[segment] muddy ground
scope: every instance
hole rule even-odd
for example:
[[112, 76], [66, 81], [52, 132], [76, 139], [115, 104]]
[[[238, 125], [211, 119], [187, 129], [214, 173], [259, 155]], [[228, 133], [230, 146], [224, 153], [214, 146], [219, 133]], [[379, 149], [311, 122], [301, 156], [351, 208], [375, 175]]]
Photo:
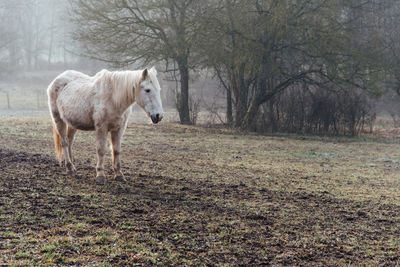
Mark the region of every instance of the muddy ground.
[[370, 140], [298, 137], [267, 137], [239, 134], [235, 132], [221, 129], [182, 126], [168, 123], [155, 126], [138, 124], [130, 124], [123, 142], [122, 167], [129, 182], [124, 184], [112, 180], [108, 156], [109, 182], [105, 185], [95, 185], [95, 158], [94, 137], [89, 133], [79, 133], [75, 146], [76, 164], [80, 178], [69, 177], [54, 159], [52, 148], [51, 125], [47, 118], [0, 118], [0, 264], [9, 265], [55, 264], [60, 265], [167, 265], [226, 266], [234, 265], [333, 266], [349, 264], [394, 265], [400, 263], [400, 143], [397, 139]]

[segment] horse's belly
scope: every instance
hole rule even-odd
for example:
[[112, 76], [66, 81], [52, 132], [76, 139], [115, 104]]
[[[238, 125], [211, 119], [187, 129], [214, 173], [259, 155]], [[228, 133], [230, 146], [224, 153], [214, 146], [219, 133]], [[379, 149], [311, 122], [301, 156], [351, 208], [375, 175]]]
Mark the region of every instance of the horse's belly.
[[90, 111], [80, 112], [77, 110], [73, 110], [66, 113], [64, 111], [61, 118], [71, 127], [79, 130], [90, 131], [94, 130], [95, 128], [94, 122], [92, 116], [92, 112]]
[[68, 125], [75, 129], [86, 131], [92, 131], [96, 129], [92, 120], [83, 120], [80, 118], [65, 118], [64, 120], [66, 121]]
[[67, 124], [73, 128], [80, 130], [89, 131], [95, 129], [93, 118], [93, 109], [91, 103], [88, 99], [71, 96], [65, 95], [64, 96], [60, 95], [59, 100], [58, 98], [57, 103], [60, 113], [61, 117]]

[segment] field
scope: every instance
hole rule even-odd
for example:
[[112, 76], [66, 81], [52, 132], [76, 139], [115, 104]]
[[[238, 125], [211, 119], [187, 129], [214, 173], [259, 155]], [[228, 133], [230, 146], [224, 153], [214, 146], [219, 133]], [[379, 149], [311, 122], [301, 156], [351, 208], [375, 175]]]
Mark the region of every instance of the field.
[[332, 266], [345, 265], [395, 265], [400, 263], [400, 140], [391, 138], [340, 138], [293, 136], [259, 136], [222, 129], [182, 126], [171, 122], [158, 125], [130, 123], [123, 141], [122, 168], [129, 181], [125, 185], [111, 180], [110, 156], [106, 160], [110, 180], [105, 186], [94, 183], [96, 157], [93, 134], [79, 132], [75, 144], [75, 159], [80, 177], [69, 177], [54, 159], [52, 139], [52, 126], [48, 118], [0, 117], [0, 265], [40, 265], [44, 264], [121, 266], [132, 265], [198, 265], [220, 266], [243, 265], [251, 266], [268, 265]]

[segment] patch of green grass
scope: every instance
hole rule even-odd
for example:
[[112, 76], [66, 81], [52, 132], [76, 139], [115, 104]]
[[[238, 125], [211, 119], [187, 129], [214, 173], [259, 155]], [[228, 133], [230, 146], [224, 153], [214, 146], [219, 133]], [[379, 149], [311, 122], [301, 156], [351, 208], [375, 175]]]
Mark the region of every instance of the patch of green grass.
[[32, 258], [31, 254], [27, 251], [19, 251], [15, 253], [16, 260], [17, 259], [30, 259]]
[[47, 244], [43, 246], [42, 247], [40, 250], [40, 252], [44, 253], [48, 252], [51, 253], [56, 251], [57, 249], [56, 245], [54, 244]]
[[82, 222], [77, 222], [79, 223], [71, 224], [67, 225], [66, 227], [74, 232], [79, 233], [84, 233], [89, 231], [90, 230], [90, 226], [86, 223]]
[[266, 134], [263, 136], [273, 137], [286, 138], [295, 140], [308, 141], [319, 141], [331, 143], [330, 142], [348, 143], [361, 142], [369, 143], [374, 142], [374, 143], [391, 144], [400, 144], [400, 137], [384, 137], [374, 136], [370, 134], [363, 134], [359, 136], [340, 136], [318, 135], [295, 134], [285, 133], [274, 133], [272, 134]]
[[[0, 165], [1, 175], [0, 192], [9, 192], [0, 198], [2, 209], [0, 219], [8, 229], [2, 233], [3, 241], [0, 253], [8, 265], [81, 265], [128, 266], [134, 264], [168, 266], [185, 265], [190, 266], [213, 265], [217, 266], [310, 265], [333, 266], [356, 265], [390, 265], [400, 261], [398, 237], [400, 216], [397, 212], [400, 201], [399, 159], [400, 144], [392, 141], [387, 144], [373, 140], [352, 138], [241, 135], [234, 131], [168, 124], [152, 125], [129, 124], [122, 145], [122, 170], [129, 181], [124, 185], [110, 179], [106, 185], [98, 185], [94, 182], [96, 159], [94, 133], [80, 131], [75, 139], [74, 156], [80, 178], [69, 177], [54, 159], [51, 122], [47, 119], [0, 118]], [[112, 174], [110, 159], [108, 154], [105, 160], [108, 177]]]
[[6, 231], [2, 233], [2, 237], [5, 239], [14, 239], [18, 237], [17, 234], [11, 231]]
[[120, 224], [118, 225], [119, 229], [129, 231], [133, 231], [135, 228], [135, 224], [129, 223], [131, 222], [125, 222], [127, 223]]

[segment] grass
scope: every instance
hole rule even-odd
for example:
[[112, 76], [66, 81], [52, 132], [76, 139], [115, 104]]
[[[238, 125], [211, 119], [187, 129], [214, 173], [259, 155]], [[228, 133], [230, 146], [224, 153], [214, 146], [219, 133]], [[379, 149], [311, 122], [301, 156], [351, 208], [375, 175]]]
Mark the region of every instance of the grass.
[[[47, 118], [12, 118], [0, 117], [0, 264], [17, 265], [41, 265], [45, 264], [118, 266], [131, 265], [213, 265], [220, 266], [243, 265], [397, 265], [400, 259], [400, 217], [399, 213], [400, 193], [400, 141], [396, 139], [315, 137], [307, 137], [279, 135], [271, 136], [242, 135], [231, 130], [183, 126], [167, 122], [154, 126], [147, 124], [129, 124], [123, 143], [122, 168], [129, 181], [125, 185], [111, 180], [109, 170], [109, 181], [104, 187], [94, 183], [96, 157], [93, 133], [79, 132], [75, 143], [74, 153], [80, 179], [68, 177], [53, 159], [52, 126]], [[110, 157], [106, 157], [106, 169], [111, 170]]]

